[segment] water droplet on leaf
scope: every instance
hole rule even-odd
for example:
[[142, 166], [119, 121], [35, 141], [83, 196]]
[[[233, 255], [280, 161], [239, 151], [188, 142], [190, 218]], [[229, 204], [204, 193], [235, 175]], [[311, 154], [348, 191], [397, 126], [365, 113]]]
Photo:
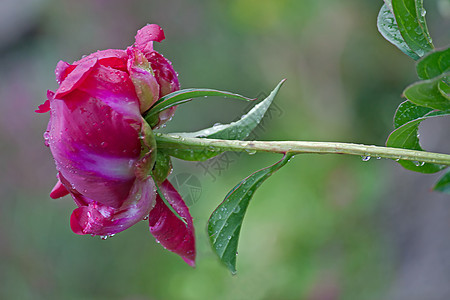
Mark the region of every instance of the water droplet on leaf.
[[257, 151], [253, 149], [246, 149], [245, 151], [250, 155], [252, 155], [256, 153]]

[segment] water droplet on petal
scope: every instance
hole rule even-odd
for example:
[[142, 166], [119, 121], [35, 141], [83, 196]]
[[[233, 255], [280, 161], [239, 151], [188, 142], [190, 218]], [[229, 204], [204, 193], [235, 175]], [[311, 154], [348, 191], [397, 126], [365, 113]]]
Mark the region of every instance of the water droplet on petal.
[[49, 131], [45, 131], [43, 135], [44, 139], [44, 142], [47, 147], [49, 147], [50, 136]]

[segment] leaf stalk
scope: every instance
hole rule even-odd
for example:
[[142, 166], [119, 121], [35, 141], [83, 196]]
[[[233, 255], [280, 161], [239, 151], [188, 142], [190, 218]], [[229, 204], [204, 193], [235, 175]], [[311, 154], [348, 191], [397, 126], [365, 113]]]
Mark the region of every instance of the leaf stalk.
[[420, 151], [398, 148], [359, 144], [334, 142], [294, 141], [252, 141], [230, 140], [199, 138], [185, 137], [176, 135], [156, 133], [156, 138], [159, 149], [181, 149], [197, 151], [221, 152], [225, 151], [246, 152], [252, 153], [261, 152], [300, 154], [310, 153], [321, 154], [343, 154], [360, 156], [366, 159], [371, 157], [391, 159], [396, 161], [401, 160], [413, 161], [420, 164], [425, 163], [431, 163], [450, 166], [450, 155], [448, 154]]

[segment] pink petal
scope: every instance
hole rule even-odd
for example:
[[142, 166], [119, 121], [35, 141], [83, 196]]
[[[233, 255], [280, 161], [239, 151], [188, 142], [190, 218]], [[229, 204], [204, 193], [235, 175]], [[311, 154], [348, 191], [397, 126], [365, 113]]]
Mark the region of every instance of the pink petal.
[[56, 184], [52, 190], [50, 194], [50, 197], [53, 199], [57, 199], [65, 196], [69, 194], [69, 192], [64, 186], [61, 182], [59, 178]]
[[[162, 55], [155, 51], [154, 51], [146, 55], [147, 58], [150, 63], [153, 70], [156, 78], [160, 87], [160, 98], [168, 94], [180, 89], [180, 85], [178, 79], [177, 74], [174, 70], [170, 61], [163, 57]], [[177, 106], [174, 106], [164, 111], [159, 114], [159, 120], [157, 124], [154, 128], [158, 128], [166, 122], [170, 120], [175, 112]]]
[[150, 231], [156, 239], [164, 248], [181, 256], [186, 263], [193, 267], [195, 266], [196, 249], [195, 248], [195, 236], [192, 218], [188, 208], [179, 194], [167, 179], [159, 186], [166, 199], [172, 206], [179, 215], [187, 221], [187, 226], [179, 219], [172, 212], [163, 202], [159, 195], [156, 196], [156, 204], [149, 214], [149, 221]]
[[140, 103], [135, 90], [133, 83], [126, 72], [101, 65], [98, 65], [84, 81], [79, 87], [79, 90], [87, 93], [91, 96], [103, 102], [121, 114], [137, 120], [140, 119]]
[[93, 69], [97, 62], [96, 58], [86, 61], [76, 66], [71, 73], [70, 72], [61, 83], [59, 88], [57, 89], [55, 94], [55, 98], [60, 98], [68, 94], [73, 91], [86, 79], [89, 74]]
[[144, 53], [153, 51], [153, 47], [152, 42], [155, 41], [160, 42], [165, 39], [164, 32], [160, 26], [155, 24], [148, 24], [138, 31], [135, 37], [135, 46]]
[[128, 195], [135, 178], [134, 171], [134, 165], [140, 157], [141, 147], [141, 141], [139, 137], [143, 120], [135, 120], [114, 110], [113, 108], [83, 92], [75, 91], [64, 97], [64, 101], [58, 100], [51, 100], [51, 118], [48, 143], [56, 163], [58, 169], [70, 185], [65, 187], [75, 189], [81, 194], [100, 203], [116, 208], [120, 207]]
[[164, 57], [164, 56], [154, 50], [153, 52], [146, 54], [145, 53], [146, 57], [150, 63], [153, 70], [156, 78], [160, 86], [160, 97], [176, 91], [180, 89], [180, 85], [178, 79], [177, 74], [173, 68], [171, 62]]
[[71, 216], [70, 223], [73, 232], [80, 235], [87, 234], [107, 236], [115, 234], [128, 228], [145, 218], [153, 207], [156, 196], [153, 180], [150, 178], [144, 181], [136, 180], [128, 197], [122, 206], [117, 209], [92, 201], [86, 206], [82, 206], [74, 210]]
[[57, 64], [55, 71], [56, 80], [58, 84], [62, 84], [61, 83], [67, 76], [75, 67], [76, 66], [72, 66], [68, 63], [61, 60]]
[[91, 54], [85, 57], [78, 61], [74, 62], [74, 66], [80, 64], [92, 59], [98, 59], [99, 64], [123, 71], [127, 71], [127, 60], [128, 58], [125, 50], [113, 49], [108, 49], [106, 50], [101, 50]]
[[42, 104], [38, 106], [38, 110], [35, 110], [35, 112], [40, 113], [45, 113], [49, 111], [50, 111], [51, 106], [50, 105], [50, 100], [53, 100], [54, 98], [55, 93], [53, 91], [49, 90], [47, 90], [47, 100]]
[[37, 110], [34, 111], [37, 113], [45, 113], [49, 111], [50, 111], [50, 104], [49, 100], [46, 100], [43, 104], [39, 105]]

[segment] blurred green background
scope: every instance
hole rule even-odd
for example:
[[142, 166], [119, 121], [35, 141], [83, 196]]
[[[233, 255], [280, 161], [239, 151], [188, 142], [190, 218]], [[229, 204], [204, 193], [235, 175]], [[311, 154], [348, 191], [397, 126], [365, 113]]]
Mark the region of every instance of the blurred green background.
[[[48, 195], [55, 181], [56, 172], [49, 149], [44, 146], [42, 135], [49, 117], [33, 113], [35, 107], [45, 100], [46, 89], [56, 89], [53, 71], [59, 59], [71, 62], [98, 49], [123, 48], [133, 43], [135, 32], [147, 23], [157, 23], [165, 30], [166, 40], [154, 47], [172, 61], [183, 87], [205, 87], [228, 90], [252, 97], [266, 95], [282, 77], [288, 79], [275, 101], [276, 107], [253, 136], [262, 140], [308, 140], [354, 142], [382, 145], [392, 127], [392, 118], [404, 87], [416, 79], [413, 61], [383, 39], [376, 29], [376, 17], [383, 1], [364, 0], [231, 0], [227, 1], [177, 0], [158, 1], [138, 0], [3, 0], [0, 4], [0, 192], [0, 299], [285, 299], [330, 300], [339, 299], [450, 299], [450, 226], [450, 203], [446, 196], [428, 191], [438, 176], [417, 174], [404, 170], [392, 161], [371, 159], [367, 163], [356, 157], [308, 155], [294, 157], [292, 162], [272, 177], [256, 192], [243, 225], [239, 250], [237, 276], [232, 276], [222, 267], [209, 247], [205, 229], [208, 216], [232, 187], [249, 174], [278, 160], [278, 155], [228, 155], [218, 160], [200, 164], [175, 161], [172, 181], [191, 175], [197, 191], [191, 202], [191, 212], [195, 220], [198, 252], [197, 266], [194, 270], [156, 243], [144, 221], [108, 240], [72, 234], [68, 219], [75, 205], [69, 197], [53, 201]], [[183, 131], [198, 130], [218, 122], [230, 122], [248, 110], [247, 105], [234, 100], [206, 99], [181, 106], [165, 131]], [[425, 2], [430, 30], [436, 47], [445, 45], [450, 39], [450, 12], [448, 0], [436, 1]], [[434, 120], [423, 124], [421, 130], [424, 146], [430, 150], [449, 152], [448, 121]], [[189, 186], [180, 181], [179, 189], [188, 196]]]

